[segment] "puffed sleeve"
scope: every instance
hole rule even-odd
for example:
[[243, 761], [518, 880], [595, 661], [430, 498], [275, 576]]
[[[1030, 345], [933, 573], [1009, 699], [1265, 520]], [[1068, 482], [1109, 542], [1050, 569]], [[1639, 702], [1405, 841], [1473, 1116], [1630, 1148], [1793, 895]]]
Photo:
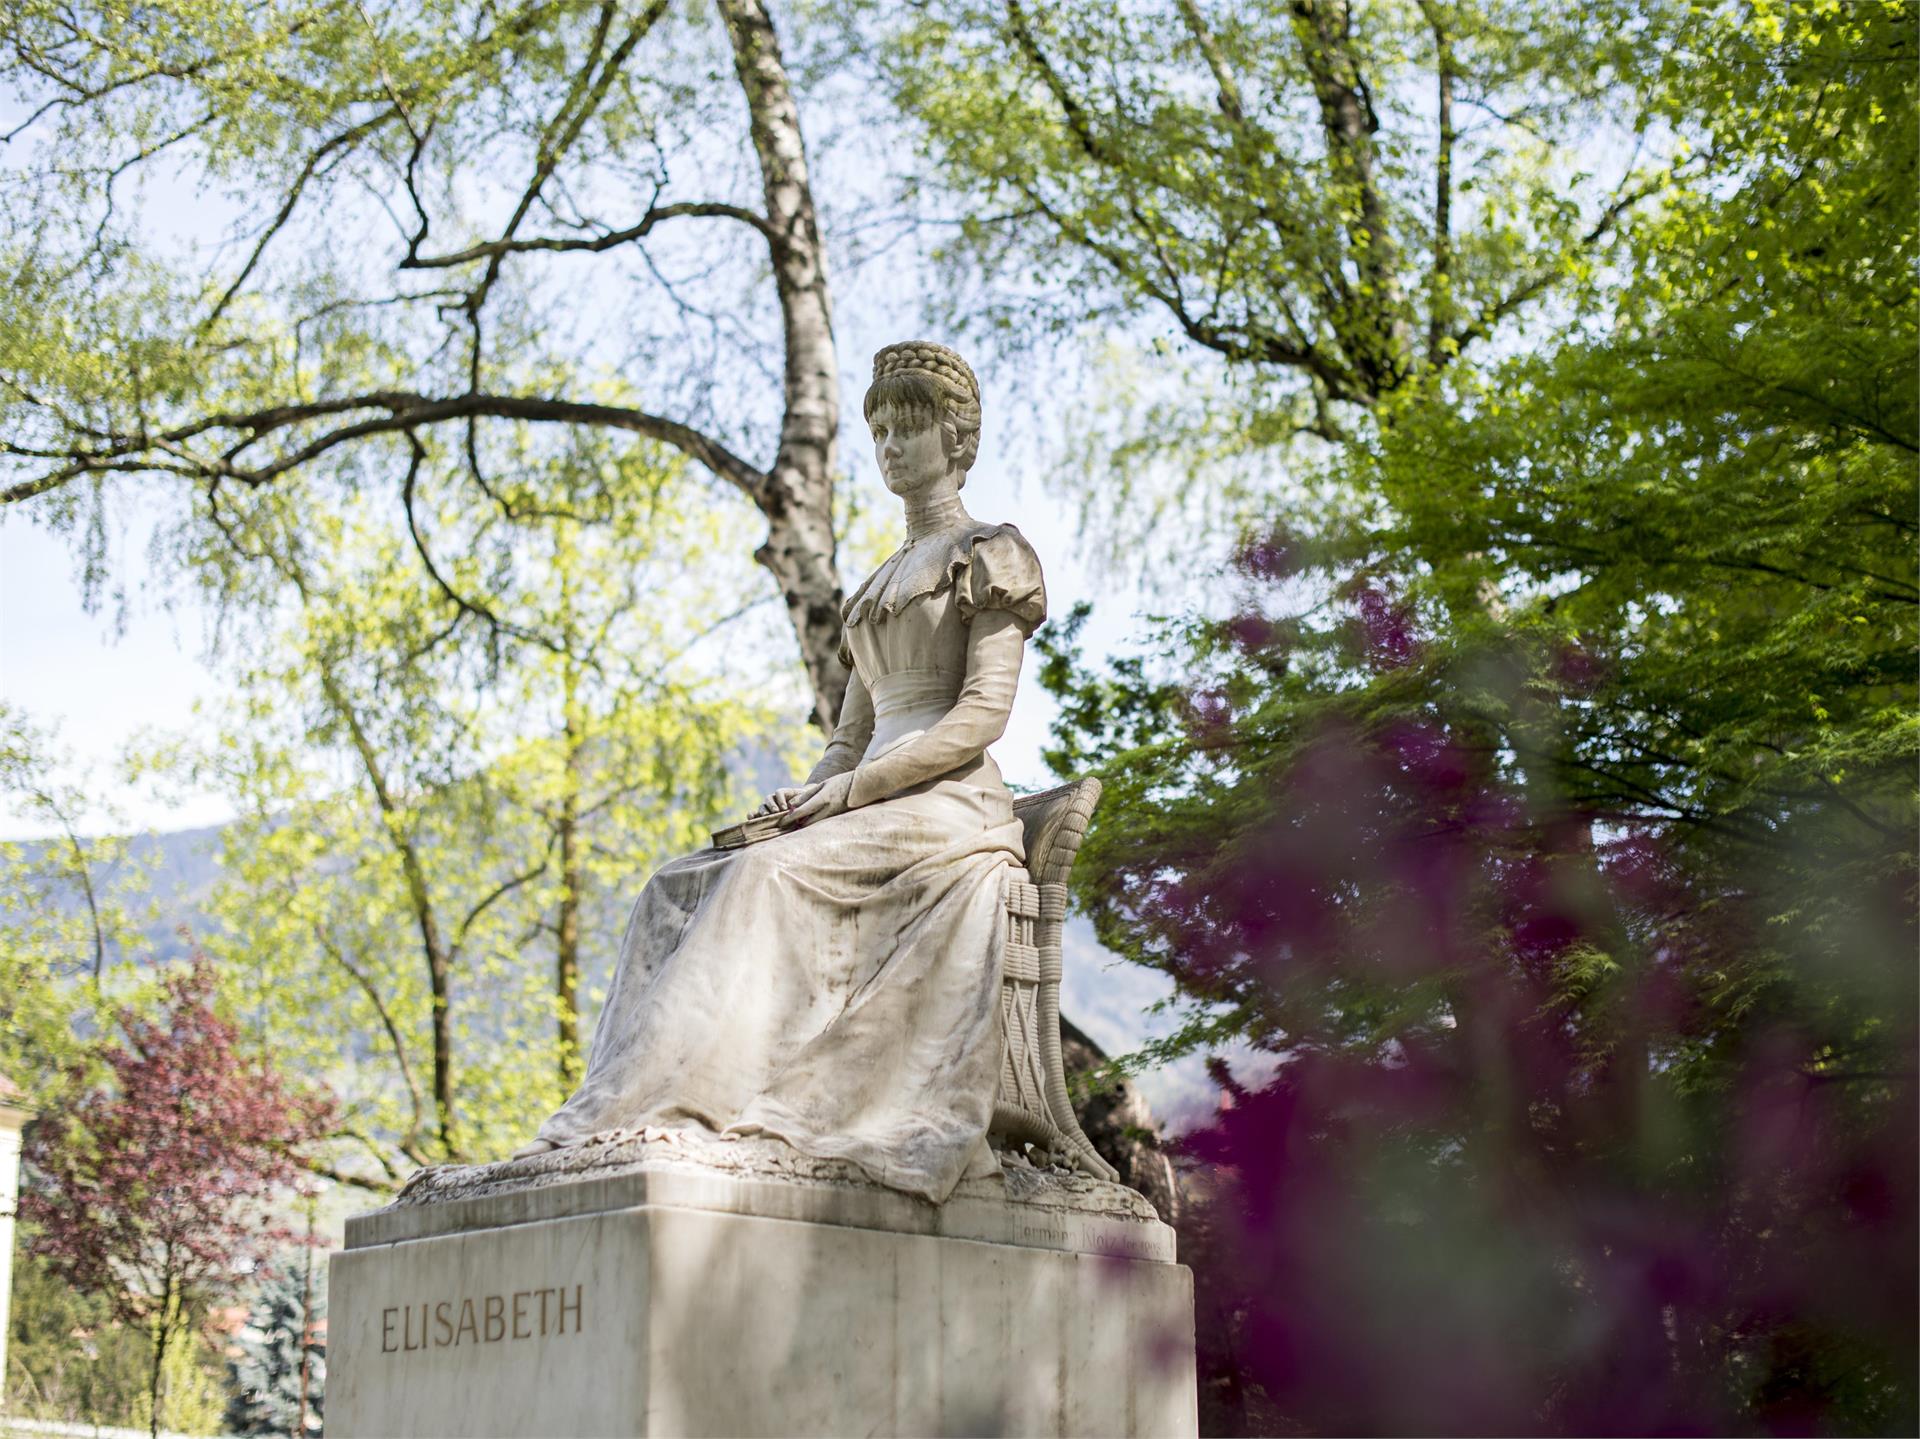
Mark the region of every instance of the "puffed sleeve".
[[1000, 610], [1011, 614], [1026, 637], [1046, 619], [1046, 597], [1039, 559], [1030, 544], [1012, 525], [1006, 525], [974, 545], [969, 565], [955, 577], [956, 608], [969, 623], [982, 610]]

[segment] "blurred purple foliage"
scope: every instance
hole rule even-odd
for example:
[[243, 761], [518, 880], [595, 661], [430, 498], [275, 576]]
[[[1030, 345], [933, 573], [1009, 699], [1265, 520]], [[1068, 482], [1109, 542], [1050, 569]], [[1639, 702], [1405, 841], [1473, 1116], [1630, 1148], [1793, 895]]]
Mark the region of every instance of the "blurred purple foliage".
[[1777, 1002], [1730, 1023], [1713, 990], [1765, 944], [1738, 903], [1707, 903], [1668, 848], [1643, 832], [1596, 838], [1596, 826], [1569, 812], [1540, 813], [1475, 750], [1433, 728], [1402, 723], [1371, 735], [1329, 730], [1278, 777], [1271, 816], [1221, 857], [1156, 892], [1186, 976], [1225, 995], [1258, 986], [1265, 1033], [1284, 1036], [1277, 1079], [1255, 1093], [1232, 1087], [1215, 1123], [1184, 1141], [1198, 1213], [1186, 1236], [1201, 1298], [1202, 1362], [1215, 1432], [1420, 1433], [1792, 1433], [1904, 1424], [1913, 1392], [1899, 1380], [1914, 1348], [1915, 1120], [1911, 1030], [1890, 1049], [1896, 1068], [1868, 1074], [1834, 1066], [1821, 1016]]
[[1543, 328], [1513, 352], [1417, 369], [1316, 458], [1295, 450], [1232, 570], [1233, 613], [1164, 629], [1158, 647], [1087, 670], [1074, 651], [1080, 618], [1041, 632], [1042, 680], [1061, 702], [1049, 763], [1107, 784], [1073, 881], [1104, 945], [1171, 978], [1190, 1007], [1186, 1025], [1145, 1057], [1251, 1046], [1259, 1085], [1216, 1067], [1223, 1107], [1185, 1146], [1184, 1255], [1195, 1272], [1205, 1433], [1920, 1433], [1916, 1112], [1920, 553], [1913, 225], [1904, 222], [1920, 173], [1920, 78], [1912, 3], [1757, 7], [1711, 1], [1635, 11], [1662, 122], [1701, 137], [1697, 173], [1628, 216], [1584, 322]]
[[[1647, 694], [1672, 688], [1619, 634], [1579, 640], [1435, 607], [1430, 624], [1392, 578], [1318, 559], [1332, 599], [1315, 624], [1266, 616], [1291, 545], [1277, 538], [1242, 551], [1249, 602], [1229, 620], [1193, 631], [1190, 679], [1153, 681], [1138, 661], [1090, 677], [1070, 654], [1076, 623], [1044, 638], [1047, 683], [1064, 699], [1056, 769], [1100, 769], [1109, 787], [1075, 882], [1106, 944], [1169, 975], [1199, 1008], [1179, 1046], [1248, 1041], [1276, 1066], [1257, 1089], [1215, 1063], [1223, 1101], [1212, 1123], [1183, 1140], [1183, 1257], [1196, 1271], [1203, 1433], [1908, 1433], [1916, 1427], [1916, 934], [1912, 843], [1899, 834], [1899, 765], [1855, 765], [1847, 792], [1809, 792], [1760, 764], [1645, 764]], [[1698, 695], [1669, 727], [1709, 724], [1716, 703], [1762, 734], [1792, 732], [1760, 686]], [[1856, 732], [1885, 723], [1883, 710], [1861, 706]]]

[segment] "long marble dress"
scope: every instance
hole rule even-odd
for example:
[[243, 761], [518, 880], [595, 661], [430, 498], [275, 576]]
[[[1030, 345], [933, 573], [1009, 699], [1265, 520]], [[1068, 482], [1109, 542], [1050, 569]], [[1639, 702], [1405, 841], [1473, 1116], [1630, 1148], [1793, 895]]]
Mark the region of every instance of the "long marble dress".
[[846, 604], [844, 655], [853, 670], [839, 724], [812, 781], [852, 769], [851, 809], [740, 850], [699, 852], [667, 863], [646, 885], [628, 922], [582, 1086], [540, 1129], [540, 1138], [564, 1145], [610, 1129], [699, 1124], [718, 1131], [773, 1134], [808, 1155], [851, 1160], [882, 1183], [941, 1202], [962, 1176], [992, 1164], [984, 1145], [1001, 1059], [997, 996], [1006, 935], [1002, 894], [1005, 867], [1024, 861], [1020, 828], [998, 768], [984, 749], [1005, 726], [1025, 639], [1046, 615], [1039, 561], [1016, 528], [968, 522], [908, 544], [873, 573]]

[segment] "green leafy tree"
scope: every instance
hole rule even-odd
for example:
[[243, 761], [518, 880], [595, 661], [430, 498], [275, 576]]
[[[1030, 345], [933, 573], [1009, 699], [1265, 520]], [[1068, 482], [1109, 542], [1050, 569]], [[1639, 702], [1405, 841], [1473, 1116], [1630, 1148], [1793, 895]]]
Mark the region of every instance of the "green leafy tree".
[[[199, 543], [236, 498], [263, 488], [297, 488], [322, 467], [346, 465], [399, 516], [412, 450], [433, 440], [458, 460], [470, 497], [519, 519], [503, 477], [524, 426], [674, 447], [761, 517], [756, 559], [774, 580], [807, 672], [813, 714], [830, 728], [843, 693], [833, 509], [839, 403], [825, 255], [798, 109], [771, 14], [759, 0], [718, 0], [710, 9], [610, 0], [375, 5], [327, 0], [255, 9], [209, 0], [169, 0], [134, 14], [117, 5], [16, 5], [0, 23], [0, 75], [17, 89], [22, 117], [9, 133], [5, 262], [14, 302], [0, 338], [0, 501], [71, 531], [98, 574], [98, 538], [116, 496], [131, 485], [154, 497], [178, 546], [202, 563], [226, 556]], [[219, 564], [198, 573], [217, 594], [230, 576]]]
[[[426, 1158], [482, 1152], [503, 1141], [577, 1072], [595, 904], [687, 838], [732, 782], [715, 757], [761, 717], [724, 697], [718, 665], [679, 658], [691, 637], [768, 591], [725, 568], [681, 577], [685, 623], [596, 631], [608, 608], [591, 567], [623, 564], [620, 548], [561, 536], [568, 515], [596, 535], [636, 497], [619, 477], [675, 451], [704, 481], [679, 487], [661, 535], [684, 539], [697, 517], [768, 574], [808, 679], [799, 706], [830, 727], [843, 692], [834, 501], [840, 400], [822, 224], [795, 90], [772, 14], [760, 1], [382, 5], [335, 0], [257, 11], [201, 0], [170, 0], [131, 19], [120, 7], [24, 6], [0, 21], [0, 68], [22, 98], [8, 150], [6, 262], [19, 304], [0, 338], [0, 503], [73, 535], [95, 589], [103, 582], [100, 537], [130, 495], [159, 513], [163, 552], [223, 607], [222, 636], [253, 676], [222, 766], [245, 803], [211, 945], [250, 994], [257, 1032], [332, 1074], [345, 1062], [335, 1036], [376, 1034], [385, 1066], [353, 1112], [377, 1183]], [[568, 455], [582, 458], [563, 498], [539, 474]], [[317, 1035], [300, 1003], [345, 1017]], [[258, 619], [300, 615], [263, 643]]]
[[[1645, 83], [1677, 7], [1646, 0], [1569, 7], [1532, 0], [1284, 0], [1248, 5], [1175, 0], [1143, 6], [939, 2], [878, 13], [878, 62], [944, 203], [963, 211], [942, 253], [963, 263], [954, 308], [974, 307], [1012, 345], [1032, 342], [1038, 319], [1060, 332], [1132, 335], [1160, 356], [1140, 367], [1107, 360], [1088, 418], [1090, 451], [1069, 479], [1124, 553], [1150, 531], [1156, 507], [1180, 503], [1190, 521], [1206, 513], [1185, 491], [1230, 491], [1216, 513], [1234, 522], [1259, 494], [1233, 493], [1251, 469], [1270, 482], [1273, 446], [1304, 436], [1336, 443], [1370, 434], [1382, 402], [1479, 348], [1510, 344], [1529, 319], [1563, 310], [1611, 261], [1621, 221], [1685, 162]], [[1154, 481], [1163, 471], [1183, 492], [1172, 497]]]
[[1205, 1280], [1225, 1315], [1208, 1357], [1220, 1427], [1731, 1430], [1794, 1426], [1877, 1433], [1913, 1424], [1915, 1032], [1916, 555], [1915, 46], [1911, 5], [1698, 7], [1660, 74], [1659, 106], [1698, 136], [1706, 168], [1626, 229], [1627, 254], [1603, 319], [1533, 353], [1460, 364], [1400, 389], [1367, 442], [1350, 444], [1240, 552], [1238, 612], [1171, 633], [1163, 656], [1091, 674], [1056, 652], [1046, 672], [1067, 703], [1054, 760], [1063, 771], [1097, 764], [1113, 783], [1077, 875], [1106, 941], [1173, 974], [1194, 1007], [1165, 1052], [1245, 1037], [1277, 1066], [1264, 1089], [1222, 1072], [1235, 1104], [1196, 1149], [1220, 1164]]
[[[33, 1249], [31, 1234], [26, 1234], [15, 1257], [6, 1380], [10, 1412], [41, 1420], [127, 1426], [146, 1423], [150, 1353], [147, 1335], [140, 1329], [115, 1322], [104, 1299], [69, 1286]], [[175, 1392], [192, 1385], [175, 1381]]]
[[97, 831], [114, 826], [115, 816], [91, 798], [92, 779], [72, 777], [71, 758], [60, 750], [56, 738], [13, 705], [0, 704], [0, 788], [19, 815], [53, 832], [48, 839], [0, 842], [5, 879], [0, 885], [0, 983], [11, 998], [0, 1024], [0, 1068], [39, 1088], [80, 1058], [85, 1036], [110, 1022], [112, 1002], [130, 997], [142, 981], [126, 964], [156, 912], [144, 867], [134, 861], [126, 837]]

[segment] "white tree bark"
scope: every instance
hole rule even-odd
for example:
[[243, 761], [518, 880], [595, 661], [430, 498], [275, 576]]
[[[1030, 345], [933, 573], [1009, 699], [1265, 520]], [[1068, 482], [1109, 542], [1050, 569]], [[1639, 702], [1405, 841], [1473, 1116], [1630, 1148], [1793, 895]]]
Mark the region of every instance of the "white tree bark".
[[837, 472], [838, 380], [825, 256], [809, 179], [799, 115], [770, 18], [761, 0], [715, 0], [726, 27], [749, 112], [752, 141], [763, 180], [767, 236], [783, 322], [785, 354], [784, 405], [777, 455], [755, 500], [768, 520], [768, 539], [755, 555], [780, 586], [814, 692], [816, 721], [829, 733], [836, 724], [848, 674], [839, 657], [841, 586], [834, 558], [832, 499]]

